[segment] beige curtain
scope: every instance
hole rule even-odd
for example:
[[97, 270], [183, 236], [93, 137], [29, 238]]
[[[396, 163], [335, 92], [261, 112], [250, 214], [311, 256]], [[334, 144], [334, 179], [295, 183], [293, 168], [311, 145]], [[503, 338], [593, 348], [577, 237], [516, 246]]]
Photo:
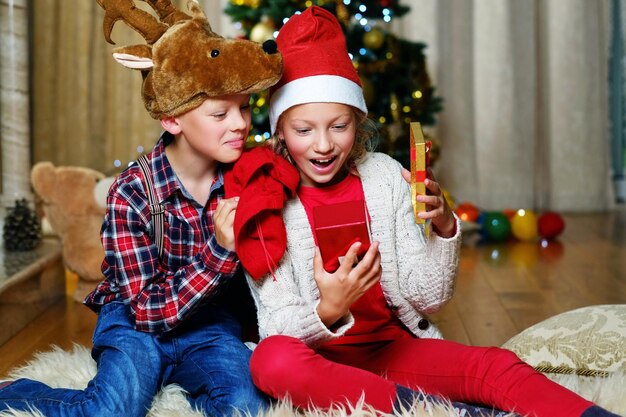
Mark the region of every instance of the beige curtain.
[[[64, 0], [37, 0], [32, 3], [32, 43], [33, 161], [51, 160], [58, 165], [77, 165], [90, 167], [112, 175], [119, 172], [125, 165], [138, 157], [141, 148], [148, 150], [152, 148], [161, 130], [160, 125], [147, 114], [141, 99], [141, 72], [127, 69], [116, 63], [111, 56], [113, 47], [142, 43], [144, 39], [122, 22], [116, 23], [112, 35], [115, 46], [105, 43], [102, 27], [104, 13], [95, 0], [68, 1]], [[202, 5], [215, 30], [219, 32], [223, 21], [220, 2], [205, 0]], [[144, 2], [137, 2], [139, 7], [150, 10]], [[178, 0], [176, 5], [186, 4], [185, 0]], [[115, 166], [116, 160], [121, 163], [120, 169]]]
[[395, 23], [395, 29], [407, 38], [426, 42], [429, 65], [434, 81], [445, 100], [445, 110], [440, 115], [435, 134], [442, 142], [442, 156], [437, 169], [438, 178], [457, 200], [469, 201], [485, 209], [528, 208], [567, 211], [598, 211], [610, 208], [613, 200], [609, 175], [610, 169], [607, 101], [607, 71], [610, 4], [608, 0], [408, 0], [412, 13]]
[[[609, 0], [403, 0], [411, 9], [410, 14], [392, 23], [393, 29], [402, 37], [427, 43], [430, 74], [446, 104], [434, 132], [441, 142], [442, 156], [436, 168], [439, 180], [458, 201], [471, 201], [483, 209], [528, 208], [568, 211], [604, 210], [610, 207], [612, 199], [609, 175], [607, 96], [608, 27]], [[35, 0], [33, 4], [33, 153], [35, 161], [50, 160], [58, 164], [89, 166], [110, 173], [115, 172], [114, 161], [119, 160], [124, 165], [138, 156], [137, 147], [152, 148], [161, 127], [147, 115], [140, 98], [141, 75], [122, 67], [111, 59], [112, 46], [105, 43], [102, 34], [102, 11], [95, 1]], [[221, 12], [229, 0], [206, 0], [202, 3], [215, 31], [229, 36], [236, 33], [230, 18]], [[142, 39], [122, 23], [117, 23], [112, 38], [120, 45], [142, 43]]]
[[[141, 112], [142, 105], [140, 95], [141, 73], [124, 69], [111, 58], [112, 47], [104, 41], [102, 29], [103, 12], [95, 1], [66, 2], [62, 0], [36, 1], [32, 11], [33, 21], [33, 115], [34, 161], [50, 160], [59, 165], [81, 165], [108, 172], [114, 169], [113, 160], [127, 161], [135, 156], [133, 150], [138, 144], [151, 142], [158, 130], [145, 111]], [[112, 35], [118, 46], [142, 42], [141, 37], [118, 21]]]

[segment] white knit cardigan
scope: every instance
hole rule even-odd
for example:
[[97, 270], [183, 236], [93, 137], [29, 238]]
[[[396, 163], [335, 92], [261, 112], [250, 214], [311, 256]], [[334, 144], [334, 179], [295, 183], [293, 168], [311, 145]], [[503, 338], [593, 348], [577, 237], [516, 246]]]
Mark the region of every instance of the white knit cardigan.
[[[404, 324], [419, 338], [441, 338], [441, 333], [432, 323], [425, 329], [419, 329], [418, 324], [425, 314], [436, 311], [452, 297], [459, 259], [461, 222], [456, 217], [456, 235], [448, 239], [442, 238], [431, 232], [427, 239], [423, 227], [415, 224], [410, 197], [410, 188], [401, 175], [401, 165], [386, 154], [371, 153], [357, 168], [362, 181], [367, 206], [371, 219], [372, 241], [379, 241], [382, 269], [381, 285], [387, 303]], [[248, 282], [257, 307], [260, 338], [280, 334], [299, 338], [312, 347], [316, 347], [332, 339], [342, 336], [355, 323], [351, 312], [337, 322], [331, 331], [323, 324], [316, 311], [320, 294], [313, 275], [314, 239], [308, 219], [299, 198], [295, 197], [287, 202], [283, 214], [287, 235], [287, 249], [273, 276], [268, 274], [257, 281], [248, 276]]]

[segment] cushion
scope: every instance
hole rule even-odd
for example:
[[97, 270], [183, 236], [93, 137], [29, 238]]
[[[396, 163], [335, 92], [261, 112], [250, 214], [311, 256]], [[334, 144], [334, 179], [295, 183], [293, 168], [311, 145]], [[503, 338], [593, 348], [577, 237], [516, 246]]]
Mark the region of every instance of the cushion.
[[567, 374], [574, 374], [588, 376], [604, 376], [617, 371], [626, 373], [626, 303], [615, 305], [601, 305], [585, 307], [562, 313], [535, 324], [506, 342], [503, 347], [513, 351], [523, 360], [542, 373]]

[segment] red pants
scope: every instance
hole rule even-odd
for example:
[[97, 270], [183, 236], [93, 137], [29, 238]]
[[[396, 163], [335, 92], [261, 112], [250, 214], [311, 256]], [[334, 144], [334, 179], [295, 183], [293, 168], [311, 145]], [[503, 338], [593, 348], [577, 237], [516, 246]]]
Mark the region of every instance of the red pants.
[[297, 406], [305, 408], [311, 406], [327, 409], [332, 405], [355, 405], [363, 393], [366, 402], [379, 411], [391, 412], [396, 396], [396, 384], [449, 398], [453, 401], [481, 404], [507, 411], [514, 411], [519, 414], [539, 417], [580, 416], [592, 403], [552, 381], [526, 364], [510, 351], [493, 347], [471, 347], [445, 340], [408, 338], [389, 342], [380, 342], [357, 345], [333, 345], [313, 350], [297, 339], [285, 336], [272, 336], [262, 341], [253, 352], [251, 366], [253, 380], [260, 389], [272, 397], [281, 399], [288, 398]]

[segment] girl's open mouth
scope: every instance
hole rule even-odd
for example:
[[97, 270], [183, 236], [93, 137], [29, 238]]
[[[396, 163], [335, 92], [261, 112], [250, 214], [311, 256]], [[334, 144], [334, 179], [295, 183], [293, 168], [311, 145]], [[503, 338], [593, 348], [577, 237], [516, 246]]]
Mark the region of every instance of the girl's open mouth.
[[325, 159], [312, 159], [310, 160], [312, 164], [321, 168], [323, 168], [327, 167], [332, 164], [335, 160], [337, 156], [333, 156], [333, 157]]

